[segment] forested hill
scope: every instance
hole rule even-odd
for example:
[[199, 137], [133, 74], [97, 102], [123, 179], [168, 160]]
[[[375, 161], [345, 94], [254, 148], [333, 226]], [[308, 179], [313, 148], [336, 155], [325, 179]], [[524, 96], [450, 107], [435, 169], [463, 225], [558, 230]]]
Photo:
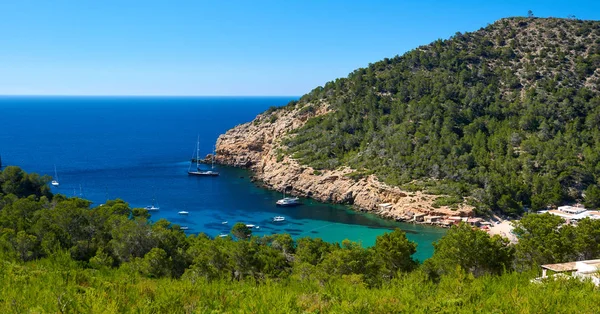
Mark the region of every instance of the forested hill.
[[521, 212], [524, 206], [536, 209], [567, 202], [584, 201], [591, 207], [598, 207], [600, 199], [597, 186], [600, 172], [600, 95], [600, 22], [550, 18], [506, 18], [471, 33], [456, 33], [451, 39], [439, 40], [390, 59], [386, 59], [354, 71], [348, 77], [329, 82], [282, 108], [268, 112], [275, 116], [282, 110], [298, 109], [302, 112], [314, 112], [317, 108], [328, 107], [329, 113], [312, 118], [303, 127], [288, 134], [281, 149], [301, 163], [320, 169], [334, 169], [344, 165], [355, 169], [357, 176], [373, 173], [386, 183], [410, 190], [421, 190], [455, 196], [446, 199], [450, 202], [469, 202], [480, 211], [494, 210], [512, 214]]

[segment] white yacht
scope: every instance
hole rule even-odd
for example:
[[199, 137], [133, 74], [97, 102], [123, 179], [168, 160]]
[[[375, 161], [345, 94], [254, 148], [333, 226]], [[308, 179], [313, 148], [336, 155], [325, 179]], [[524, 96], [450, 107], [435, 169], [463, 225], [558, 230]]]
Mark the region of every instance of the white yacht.
[[301, 204], [298, 197], [286, 197], [282, 199], [281, 199], [276, 202], [276, 205], [281, 206], [294, 206], [299, 205]]
[[179, 211], [178, 214], [181, 215], [187, 215], [190, 213], [186, 211]]

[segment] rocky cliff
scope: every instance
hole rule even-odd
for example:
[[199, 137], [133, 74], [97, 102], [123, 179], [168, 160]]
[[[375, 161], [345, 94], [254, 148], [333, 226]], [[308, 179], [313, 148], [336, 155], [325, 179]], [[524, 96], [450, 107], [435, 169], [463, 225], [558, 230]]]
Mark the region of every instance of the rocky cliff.
[[[308, 119], [326, 114], [331, 110], [326, 103], [312, 104], [260, 114], [251, 122], [240, 125], [220, 136], [217, 142], [217, 162], [221, 164], [252, 169], [255, 178], [269, 188], [299, 196], [309, 197], [320, 201], [353, 205], [357, 210], [373, 212], [385, 217], [400, 220], [409, 220], [417, 213], [423, 213], [440, 215], [467, 216], [472, 214], [472, 207], [463, 205], [454, 209], [444, 206], [435, 209], [431, 204], [438, 196], [425, 194], [421, 192], [407, 192], [380, 182], [373, 174], [361, 177], [352, 176], [354, 170], [344, 167], [334, 170], [316, 170], [311, 167], [302, 165], [289, 156], [284, 155], [281, 145], [283, 137], [292, 131], [303, 126]], [[379, 206], [386, 203], [391, 205]]]

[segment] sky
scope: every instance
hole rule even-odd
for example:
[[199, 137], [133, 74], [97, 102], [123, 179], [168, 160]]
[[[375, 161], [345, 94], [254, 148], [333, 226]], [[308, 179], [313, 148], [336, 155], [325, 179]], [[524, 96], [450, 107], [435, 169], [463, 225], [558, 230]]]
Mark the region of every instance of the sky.
[[529, 9], [538, 17], [566, 17], [572, 15], [585, 20], [600, 20], [600, 1], [552, 1], [473, 1], [378, 1], [337, 1], [289, 0], [267, 1], [255, 0], [197, 1], [72, 0], [9, 1], [0, 0], [0, 95], [96, 95], [235, 96], [298, 96], [339, 77], [345, 77], [355, 69], [388, 57], [393, 57], [435, 40], [448, 38], [457, 32], [474, 31], [503, 17], [526, 16]]

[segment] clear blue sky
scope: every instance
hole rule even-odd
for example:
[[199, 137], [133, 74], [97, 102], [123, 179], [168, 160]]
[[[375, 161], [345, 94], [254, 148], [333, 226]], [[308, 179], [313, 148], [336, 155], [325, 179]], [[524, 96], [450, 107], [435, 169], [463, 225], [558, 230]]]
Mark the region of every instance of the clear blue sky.
[[541, 17], [565, 17], [572, 14], [581, 19], [600, 20], [600, 1], [452, 1], [299, 1], [283, 0], [273, 1], [223, 0], [200, 1], [62, 0], [17, 1], [0, 1], [0, 94], [55, 95], [302, 95], [315, 87], [386, 57], [392, 57], [439, 38], [448, 38], [456, 32], [474, 31], [503, 17], [526, 15], [528, 10]]

